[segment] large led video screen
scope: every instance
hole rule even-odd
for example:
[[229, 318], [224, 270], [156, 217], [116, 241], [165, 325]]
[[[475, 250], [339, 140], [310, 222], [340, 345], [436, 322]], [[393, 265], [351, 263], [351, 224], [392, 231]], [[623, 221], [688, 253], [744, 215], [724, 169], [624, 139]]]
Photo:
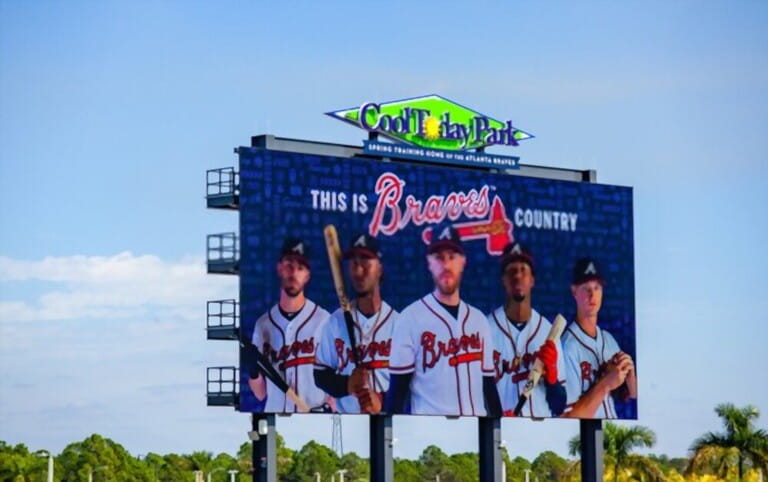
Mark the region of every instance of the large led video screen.
[[[632, 188], [529, 177], [484, 171], [361, 157], [344, 158], [252, 148], [239, 148], [240, 201], [240, 411], [278, 413], [410, 414], [414, 415], [559, 417], [637, 419], [637, 367], [634, 289]], [[338, 266], [348, 303], [342, 311], [331, 264]], [[339, 246], [327, 248], [329, 224], [335, 227]]]

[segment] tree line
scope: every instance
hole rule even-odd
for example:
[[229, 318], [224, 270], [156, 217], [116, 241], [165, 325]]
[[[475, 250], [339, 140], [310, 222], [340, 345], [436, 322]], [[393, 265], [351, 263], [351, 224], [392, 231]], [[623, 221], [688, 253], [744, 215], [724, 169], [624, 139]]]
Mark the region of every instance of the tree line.
[[[760, 412], [753, 405], [741, 408], [724, 403], [714, 409], [724, 424], [724, 432], [706, 432], [691, 444], [689, 457], [671, 458], [664, 455], [640, 455], [634, 451], [639, 448], [652, 448], [656, 441], [655, 433], [646, 427], [617, 425], [608, 421], [604, 425], [605, 471], [603, 480], [622, 481], [755, 481], [768, 479], [768, 431], [754, 427]], [[195, 481], [195, 471], [200, 471], [213, 482], [230, 481], [230, 471], [236, 471], [235, 481], [251, 481], [251, 443], [244, 442], [235, 455], [199, 451], [188, 454], [157, 454], [135, 457], [119, 444], [107, 438], [94, 434], [82, 441], [69, 444], [62, 452], [54, 457], [55, 481]], [[297, 450], [288, 449], [279, 433], [277, 439], [278, 480], [290, 482], [315, 481], [319, 473], [320, 480], [340, 480], [338, 472], [345, 469], [344, 481], [363, 481], [368, 479], [370, 461], [352, 452], [339, 456], [329, 448], [312, 440]], [[395, 480], [409, 482], [436, 480], [443, 482], [476, 481], [478, 472], [478, 455], [474, 453], [445, 454], [438, 446], [429, 445], [417, 459], [394, 459]], [[508, 481], [522, 481], [528, 473], [530, 481], [575, 481], [580, 479], [579, 454], [579, 440], [576, 436], [568, 444], [569, 453], [575, 459], [566, 459], [551, 451], [545, 451], [530, 461], [521, 456], [512, 457], [503, 449], [502, 455]], [[45, 480], [47, 469], [46, 454], [29, 450], [24, 444], [12, 445], [0, 440], [0, 481], [24, 482]]]

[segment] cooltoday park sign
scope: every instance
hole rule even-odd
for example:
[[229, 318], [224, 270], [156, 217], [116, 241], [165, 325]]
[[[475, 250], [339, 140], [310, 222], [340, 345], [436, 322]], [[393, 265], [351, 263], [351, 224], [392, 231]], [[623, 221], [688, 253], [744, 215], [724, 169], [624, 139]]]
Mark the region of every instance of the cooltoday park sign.
[[415, 159], [423, 161], [503, 169], [518, 169], [519, 157], [490, 154], [481, 151], [490, 146], [517, 146], [521, 140], [532, 139], [532, 135], [515, 127], [511, 120], [501, 121], [483, 114], [438, 95], [429, 95], [420, 97], [380, 103], [366, 102], [357, 107], [328, 112], [329, 116], [336, 118], [372, 133], [376, 133], [395, 141], [394, 144], [371, 140], [364, 142], [365, 154]]

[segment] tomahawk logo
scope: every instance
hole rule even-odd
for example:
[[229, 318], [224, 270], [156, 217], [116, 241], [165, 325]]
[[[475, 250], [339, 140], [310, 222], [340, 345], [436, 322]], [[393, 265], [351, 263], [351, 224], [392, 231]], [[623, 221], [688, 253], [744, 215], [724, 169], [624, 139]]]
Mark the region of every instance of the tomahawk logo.
[[292, 251], [299, 254], [303, 255], [304, 253], [304, 248], [303, 243], [299, 243], [294, 247]]
[[596, 274], [596, 270], [594, 265], [591, 261], [585, 270], [583, 274], [588, 275], [590, 274], [595, 275]]

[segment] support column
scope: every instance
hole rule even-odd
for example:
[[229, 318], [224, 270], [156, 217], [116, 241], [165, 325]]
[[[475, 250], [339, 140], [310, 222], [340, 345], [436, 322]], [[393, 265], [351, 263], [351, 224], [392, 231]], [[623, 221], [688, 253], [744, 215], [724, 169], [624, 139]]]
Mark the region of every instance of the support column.
[[502, 480], [501, 436], [501, 419], [498, 417], [478, 417], [479, 477], [480, 482], [498, 482]]
[[596, 419], [581, 419], [580, 424], [581, 456], [581, 478], [583, 482], [596, 482], [602, 480], [603, 472], [603, 453], [604, 453], [602, 420]]
[[393, 442], [392, 415], [370, 415], [369, 420], [370, 473], [370, 482], [393, 482], [394, 468], [392, 450]]
[[252, 414], [252, 431], [249, 435], [252, 440], [252, 448], [253, 482], [277, 482], [276, 471], [277, 467], [276, 454], [277, 450], [276, 443], [276, 423], [274, 414]]

